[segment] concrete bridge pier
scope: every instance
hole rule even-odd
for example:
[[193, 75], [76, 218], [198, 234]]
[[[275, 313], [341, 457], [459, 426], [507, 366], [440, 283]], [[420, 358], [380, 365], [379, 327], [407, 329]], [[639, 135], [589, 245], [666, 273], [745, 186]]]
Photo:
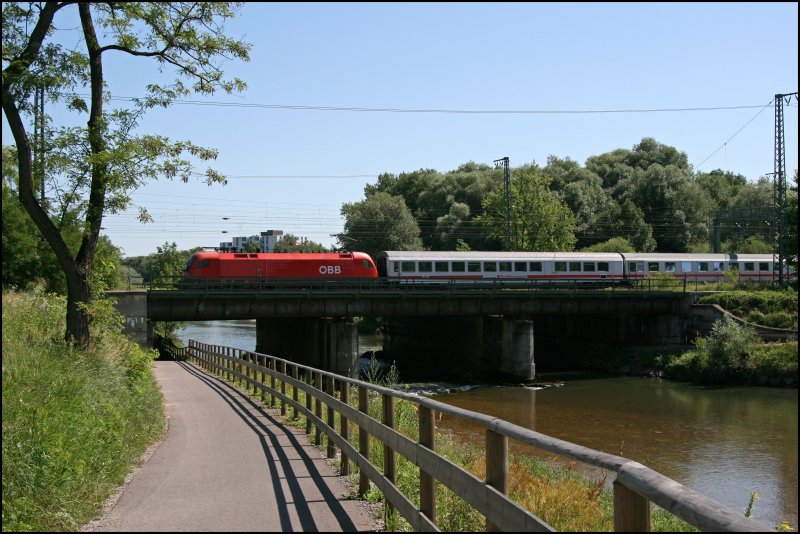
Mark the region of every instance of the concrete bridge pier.
[[534, 345], [534, 321], [505, 318], [503, 322], [502, 331], [502, 349], [500, 361], [502, 373], [518, 377], [524, 380], [533, 380], [535, 376]]
[[396, 361], [401, 377], [411, 376], [426, 379], [430, 376], [448, 375], [460, 378], [485, 379], [489, 377], [512, 377], [523, 380], [532, 380], [535, 376], [533, 321], [498, 316], [439, 316], [435, 317], [386, 317], [384, 321], [384, 350], [389, 358]]
[[356, 371], [357, 360], [359, 355], [357, 327], [350, 319], [316, 318], [271, 318], [256, 320], [256, 352], [262, 353], [290, 360], [297, 363], [347, 376], [353, 376]]

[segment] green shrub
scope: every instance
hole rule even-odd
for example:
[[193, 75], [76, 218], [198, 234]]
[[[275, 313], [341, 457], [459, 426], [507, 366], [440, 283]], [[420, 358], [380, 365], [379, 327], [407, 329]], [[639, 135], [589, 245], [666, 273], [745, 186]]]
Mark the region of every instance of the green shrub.
[[754, 330], [750, 327], [739, 324], [726, 315], [722, 320], [718, 320], [713, 326], [710, 334], [707, 338], [698, 340], [696, 346], [698, 351], [702, 351], [706, 353], [708, 371], [722, 378], [731, 378], [737, 376], [743, 376], [754, 369], [749, 360], [749, 354], [753, 347], [759, 344], [760, 339]]

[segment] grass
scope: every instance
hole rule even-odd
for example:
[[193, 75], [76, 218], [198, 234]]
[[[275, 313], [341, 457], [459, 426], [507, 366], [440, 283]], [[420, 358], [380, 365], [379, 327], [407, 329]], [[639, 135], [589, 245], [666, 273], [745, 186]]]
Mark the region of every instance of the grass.
[[798, 295], [795, 290], [788, 288], [783, 290], [767, 290], [749, 291], [737, 290], [701, 296], [697, 302], [701, 304], [717, 304], [734, 315], [748, 322], [764, 326], [798, 330]]
[[65, 304], [62, 298], [52, 295], [13, 292], [3, 294], [2, 403], [3, 434], [2, 439], [2, 531], [75, 531], [99, 513], [105, 500], [119, 485], [148, 445], [163, 435], [165, 425], [160, 392], [150, 371], [153, 353], [144, 351], [115, 330], [118, 320], [109, 313], [109, 306], [101, 303], [93, 310], [96, 319], [92, 328], [93, 350], [88, 354], [67, 346], [64, 341]]

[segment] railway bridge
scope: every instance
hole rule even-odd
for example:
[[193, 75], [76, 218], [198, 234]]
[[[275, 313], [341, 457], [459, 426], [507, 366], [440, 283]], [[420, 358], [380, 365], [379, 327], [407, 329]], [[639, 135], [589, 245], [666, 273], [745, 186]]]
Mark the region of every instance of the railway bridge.
[[534, 331], [540, 356], [553, 351], [553, 343], [591, 342], [612, 345], [673, 345], [685, 343], [692, 336], [691, 295], [683, 291], [658, 291], [648, 287], [591, 289], [574, 287], [513, 286], [499, 281], [492, 284], [395, 285], [347, 283], [295, 286], [290, 284], [266, 287], [177, 290], [172, 289], [131, 292], [113, 292], [132, 332], [138, 330], [140, 342], [153, 321], [256, 320], [256, 350], [341, 374], [353, 373], [359, 353], [355, 317], [384, 317], [384, 349], [388, 358], [403, 362], [403, 368], [457, 369], [462, 376], [504, 376], [528, 381], [535, 377]]

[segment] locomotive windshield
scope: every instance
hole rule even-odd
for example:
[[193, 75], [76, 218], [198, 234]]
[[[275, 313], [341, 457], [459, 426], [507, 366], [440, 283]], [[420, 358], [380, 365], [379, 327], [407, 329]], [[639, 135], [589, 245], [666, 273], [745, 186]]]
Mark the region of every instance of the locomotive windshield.
[[183, 271], [184, 273], [189, 271], [191, 267], [195, 256], [193, 255], [191, 255], [188, 260], [186, 265]]

